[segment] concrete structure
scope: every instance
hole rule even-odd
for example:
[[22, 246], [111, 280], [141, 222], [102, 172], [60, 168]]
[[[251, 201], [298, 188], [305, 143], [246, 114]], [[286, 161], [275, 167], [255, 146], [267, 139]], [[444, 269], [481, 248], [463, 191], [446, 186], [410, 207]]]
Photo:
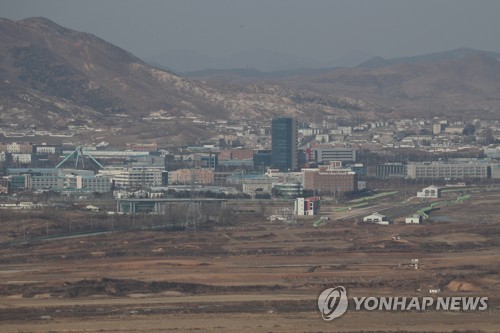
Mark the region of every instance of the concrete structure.
[[255, 169], [260, 169], [261, 172], [265, 171], [266, 168], [271, 166], [272, 164], [272, 151], [270, 150], [260, 149], [262, 150], [254, 150], [253, 161], [253, 165]]
[[216, 170], [218, 166], [219, 160], [218, 156], [219, 152], [203, 152], [201, 153], [193, 153], [191, 156], [193, 162], [193, 166], [196, 168], [207, 168], [212, 170]]
[[452, 127], [446, 127], [444, 130], [445, 133], [452, 134], [461, 135], [463, 133], [464, 127], [465, 126], [454, 126]]
[[128, 167], [126, 168], [106, 168], [99, 171], [99, 175], [109, 177], [114, 184], [118, 187], [126, 188], [135, 187], [145, 187], [158, 186], [162, 185], [162, 173], [165, 168], [155, 167]]
[[329, 134], [318, 134], [315, 136], [315, 140], [319, 142], [321, 142], [328, 143], [330, 140]]
[[21, 175], [9, 175], [3, 179], [7, 179], [8, 183], [9, 192], [13, 190], [27, 190], [31, 189], [31, 175], [29, 174], [25, 174]]
[[362, 163], [356, 163], [352, 164], [349, 164], [345, 166], [354, 172], [359, 176], [363, 175], [367, 175], [368, 171], [366, 166]]
[[[105, 150], [94, 150], [96, 151], [91, 151], [91, 154], [94, 158], [99, 159], [114, 159], [122, 157], [134, 157], [142, 155], [149, 155], [149, 152], [141, 151], [133, 151]], [[68, 155], [74, 152], [73, 150], [64, 150], [62, 155]]]
[[311, 190], [321, 194], [321, 193], [325, 193], [337, 195], [347, 192], [357, 191], [357, 175], [349, 169], [342, 168], [339, 162], [328, 166], [323, 166], [319, 168], [310, 168], [302, 170], [303, 184], [305, 190]]
[[169, 184], [190, 184], [193, 182], [196, 184], [214, 184], [214, 172], [209, 169], [180, 169], [178, 170], [169, 172]]
[[126, 158], [129, 164], [130, 164], [134, 167], [158, 167], [162, 168], [165, 167], [165, 156], [157, 154], [158, 155], [141, 155], [137, 156], [129, 157]]
[[373, 213], [373, 214], [367, 216], [363, 218], [363, 222], [381, 224], [389, 224], [389, 221], [388, 221], [386, 216], [382, 214], [377, 213]]
[[66, 177], [64, 176], [33, 176], [29, 175], [31, 178], [31, 185], [30, 189], [39, 190], [43, 190], [60, 189], [65, 187], [66, 181]]
[[500, 179], [500, 164], [490, 164], [491, 176], [492, 179]]
[[303, 179], [302, 172], [280, 172], [279, 170], [275, 169], [268, 169], [265, 174], [272, 178], [273, 183], [302, 183]]
[[0, 151], [2, 151], [8, 153], [18, 153], [31, 154], [33, 150], [32, 145], [28, 143], [20, 143], [12, 142], [10, 143], [0, 143]]
[[291, 182], [287, 183], [273, 183], [273, 188], [276, 194], [283, 197], [287, 197], [291, 198], [301, 196], [303, 193], [303, 187], [301, 183], [297, 182]]
[[111, 191], [111, 182], [109, 178], [105, 176], [75, 176], [74, 178], [76, 182], [75, 186], [69, 186], [77, 189], [84, 189], [92, 192], [96, 192], [103, 193]]
[[282, 171], [296, 171], [298, 168], [298, 133], [297, 122], [295, 118], [276, 118], [272, 120], [272, 166]]
[[484, 150], [484, 154], [489, 158], [494, 159], [499, 159], [500, 161], [500, 146], [495, 146], [497, 147], [486, 147], [482, 150]]
[[61, 155], [62, 153], [62, 145], [51, 145], [44, 144], [40, 145], [34, 145], [33, 148], [33, 153], [36, 154], [48, 154]]
[[12, 153], [12, 162], [18, 164], [31, 164], [32, 160], [32, 156], [31, 154], [19, 153]]
[[220, 207], [224, 207], [227, 200], [225, 199], [202, 198], [192, 199], [188, 198], [184, 199], [163, 199], [159, 198], [141, 199], [117, 199], [117, 213], [129, 213], [133, 214], [138, 213], [145, 213], [168, 214], [171, 209], [171, 205], [182, 203], [184, 204], [193, 203], [200, 206], [203, 204], [214, 204]]
[[85, 191], [98, 192], [108, 192], [111, 186], [110, 179], [106, 177], [95, 176], [92, 170], [52, 169], [34, 168], [32, 169], [8, 169], [11, 188], [21, 190], [52, 190], [59, 191], [75, 189], [80, 189]]
[[437, 135], [443, 132], [446, 127], [446, 124], [443, 124], [439, 123], [437, 124], [433, 124], [433, 134], [436, 135]]
[[158, 145], [155, 143], [127, 143], [126, 145], [127, 149], [129, 149], [135, 151], [148, 152], [153, 151], [157, 151], [158, 149]]
[[254, 151], [251, 149], [231, 149], [230, 152], [230, 158], [228, 159], [233, 159], [242, 160], [253, 159]]
[[306, 198], [297, 198], [294, 202], [294, 214], [299, 216], [310, 215], [317, 215], [319, 214], [320, 206], [320, 197], [310, 197]]
[[242, 180], [242, 189], [243, 193], [253, 196], [257, 194], [271, 194], [272, 186], [272, 182], [270, 177], [266, 175], [261, 175], [251, 178], [246, 178]]
[[410, 217], [405, 218], [405, 223], [408, 224], [420, 224], [422, 221], [422, 216], [419, 214], [414, 214]]
[[384, 179], [396, 177], [399, 178], [403, 178], [407, 176], [407, 166], [402, 164], [403, 163], [384, 163], [386, 164], [376, 165], [376, 177], [379, 178]]
[[8, 193], [9, 189], [9, 180], [6, 178], [0, 178], [0, 194], [4, 194]]
[[7, 174], [10, 175], [21, 175], [25, 174], [40, 175], [53, 175], [53, 176], [57, 175], [61, 175], [62, 169], [48, 168], [8, 168], [7, 170]]
[[337, 148], [331, 147], [333, 148], [314, 148], [313, 150], [314, 156], [314, 160], [318, 163], [324, 163], [334, 161], [356, 161], [357, 155], [357, 150], [350, 148]]
[[353, 133], [352, 132], [353, 128], [350, 126], [338, 126], [338, 128], [337, 129], [343, 134], [349, 135]]
[[407, 164], [407, 177], [411, 179], [464, 179], [468, 178], [475, 179], [483, 179], [490, 178], [489, 168], [488, 164], [479, 162], [457, 163], [435, 162], [415, 162]]
[[422, 198], [440, 198], [441, 196], [441, 189], [433, 185], [430, 186], [425, 188], [418, 192], [417, 193], [417, 197]]

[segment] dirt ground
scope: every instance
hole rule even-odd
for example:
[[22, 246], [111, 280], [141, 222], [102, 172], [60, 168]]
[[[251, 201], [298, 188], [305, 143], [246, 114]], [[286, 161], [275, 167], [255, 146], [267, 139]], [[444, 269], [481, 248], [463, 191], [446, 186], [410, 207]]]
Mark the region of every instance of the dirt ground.
[[[500, 212], [493, 203], [499, 202], [499, 193], [480, 193], [474, 201], [432, 212], [431, 216], [446, 216], [447, 222], [426, 222], [420, 225], [368, 225], [350, 220], [334, 220], [315, 229], [310, 221], [300, 221], [294, 225], [279, 222], [235, 220], [229, 225], [215, 225], [194, 231], [139, 230], [98, 233], [92, 235], [0, 243], [0, 332], [322, 332], [500, 332]], [[330, 322], [323, 321], [317, 307], [317, 298], [322, 290], [340, 285], [346, 287], [349, 296], [429, 296], [429, 289], [441, 289], [439, 296], [488, 296], [488, 310], [479, 312], [435, 311], [410, 312], [356, 311], [350, 308], [345, 315]], [[0, 223], [0, 233], [9, 234], [17, 223]], [[418, 270], [411, 265], [411, 259], [418, 259]]]

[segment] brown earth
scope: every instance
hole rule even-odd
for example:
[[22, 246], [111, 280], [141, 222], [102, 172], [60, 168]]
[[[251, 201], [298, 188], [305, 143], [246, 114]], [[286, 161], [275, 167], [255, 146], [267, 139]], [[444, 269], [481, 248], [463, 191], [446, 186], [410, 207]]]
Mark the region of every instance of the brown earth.
[[[497, 218], [484, 222], [482, 213], [497, 216], [500, 212], [485, 211], [479, 199], [498, 199], [498, 192], [481, 193], [472, 204], [453, 207], [453, 215], [470, 218], [450, 222], [381, 226], [334, 220], [317, 228], [312, 228], [312, 221], [300, 221], [295, 225], [238, 217], [228, 225], [207, 225], [195, 232], [141, 229], [100, 233], [72, 238], [64, 237], [49, 240], [35, 239], [24, 242], [16, 218], [0, 215], [0, 233], [10, 235], [0, 245], [0, 332], [142, 332], [146, 331], [249, 332], [476, 332], [500, 332], [500, 295], [499, 252], [500, 225]], [[488, 311], [478, 312], [427, 311], [421, 312], [362, 312], [351, 309], [345, 315], [331, 322], [323, 321], [316, 305], [317, 297], [322, 290], [339, 285], [345, 286], [349, 297], [372, 296], [429, 296], [429, 289], [441, 288], [441, 296], [488, 296]], [[43, 229], [46, 223], [33, 218], [30, 222], [34, 233], [36, 224]], [[64, 219], [54, 219], [52, 223], [63, 230]], [[411, 266], [411, 259], [419, 259], [418, 270]], [[157, 222], [147, 217], [147, 225], [158, 226]], [[76, 222], [79, 213], [70, 212]], [[400, 240], [391, 240], [394, 234], [400, 235]], [[440, 214], [452, 214], [444, 209]], [[476, 211], [484, 211], [476, 217]]]

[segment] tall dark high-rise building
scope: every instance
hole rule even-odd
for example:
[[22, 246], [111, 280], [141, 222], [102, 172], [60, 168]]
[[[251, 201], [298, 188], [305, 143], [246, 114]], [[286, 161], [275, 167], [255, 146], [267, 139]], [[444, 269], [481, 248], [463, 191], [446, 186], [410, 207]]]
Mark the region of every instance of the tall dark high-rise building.
[[294, 171], [298, 170], [298, 135], [297, 120], [294, 118], [274, 118], [272, 121], [272, 167], [280, 170], [281, 171]]

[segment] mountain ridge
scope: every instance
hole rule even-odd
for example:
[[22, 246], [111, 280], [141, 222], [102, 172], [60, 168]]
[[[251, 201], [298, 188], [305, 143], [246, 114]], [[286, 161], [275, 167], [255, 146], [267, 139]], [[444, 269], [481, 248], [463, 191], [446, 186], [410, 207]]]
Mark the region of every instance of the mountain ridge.
[[[320, 119], [326, 115], [341, 118], [371, 119], [442, 115], [469, 116], [481, 111], [481, 116], [500, 117], [500, 67], [495, 53], [472, 52], [441, 61], [409, 63], [402, 61], [385, 66], [285, 71], [277, 75], [246, 68], [227, 72], [208, 72], [195, 80], [149, 64], [130, 53], [93, 35], [64, 28], [45, 18], [31, 18], [19, 21], [0, 19], [0, 126], [11, 124], [63, 129], [76, 124], [105, 127], [110, 130], [120, 127], [124, 133], [132, 133], [138, 137], [152, 137], [161, 134], [180, 141], [195, 139], [200, 135], [217, 135], [209, 125], [205, 128], [190, 124], [183, 126], [146, 120], [158, 118], [167, 119], [198, 118], [207, 120], [222, 119], [228, 120], [267, 119], [276, 116], [294, 116], [310, 119]], [[242, 74], [250, 78], [239, 79]]]
[[462, 47], [453, 50], [431, 53], [413, 56], [399, 57], [386, 59], [382, 57], [374, 57], [357, 65], [356, 68], [362, 68], [375, 69], [403, 63], [408, 64], [429, 64], [444, 61], [454, 60], [468, 55], [480, 53], [491, 57], [500, 58], [500, 53], [480, 50], [470, 48]]

